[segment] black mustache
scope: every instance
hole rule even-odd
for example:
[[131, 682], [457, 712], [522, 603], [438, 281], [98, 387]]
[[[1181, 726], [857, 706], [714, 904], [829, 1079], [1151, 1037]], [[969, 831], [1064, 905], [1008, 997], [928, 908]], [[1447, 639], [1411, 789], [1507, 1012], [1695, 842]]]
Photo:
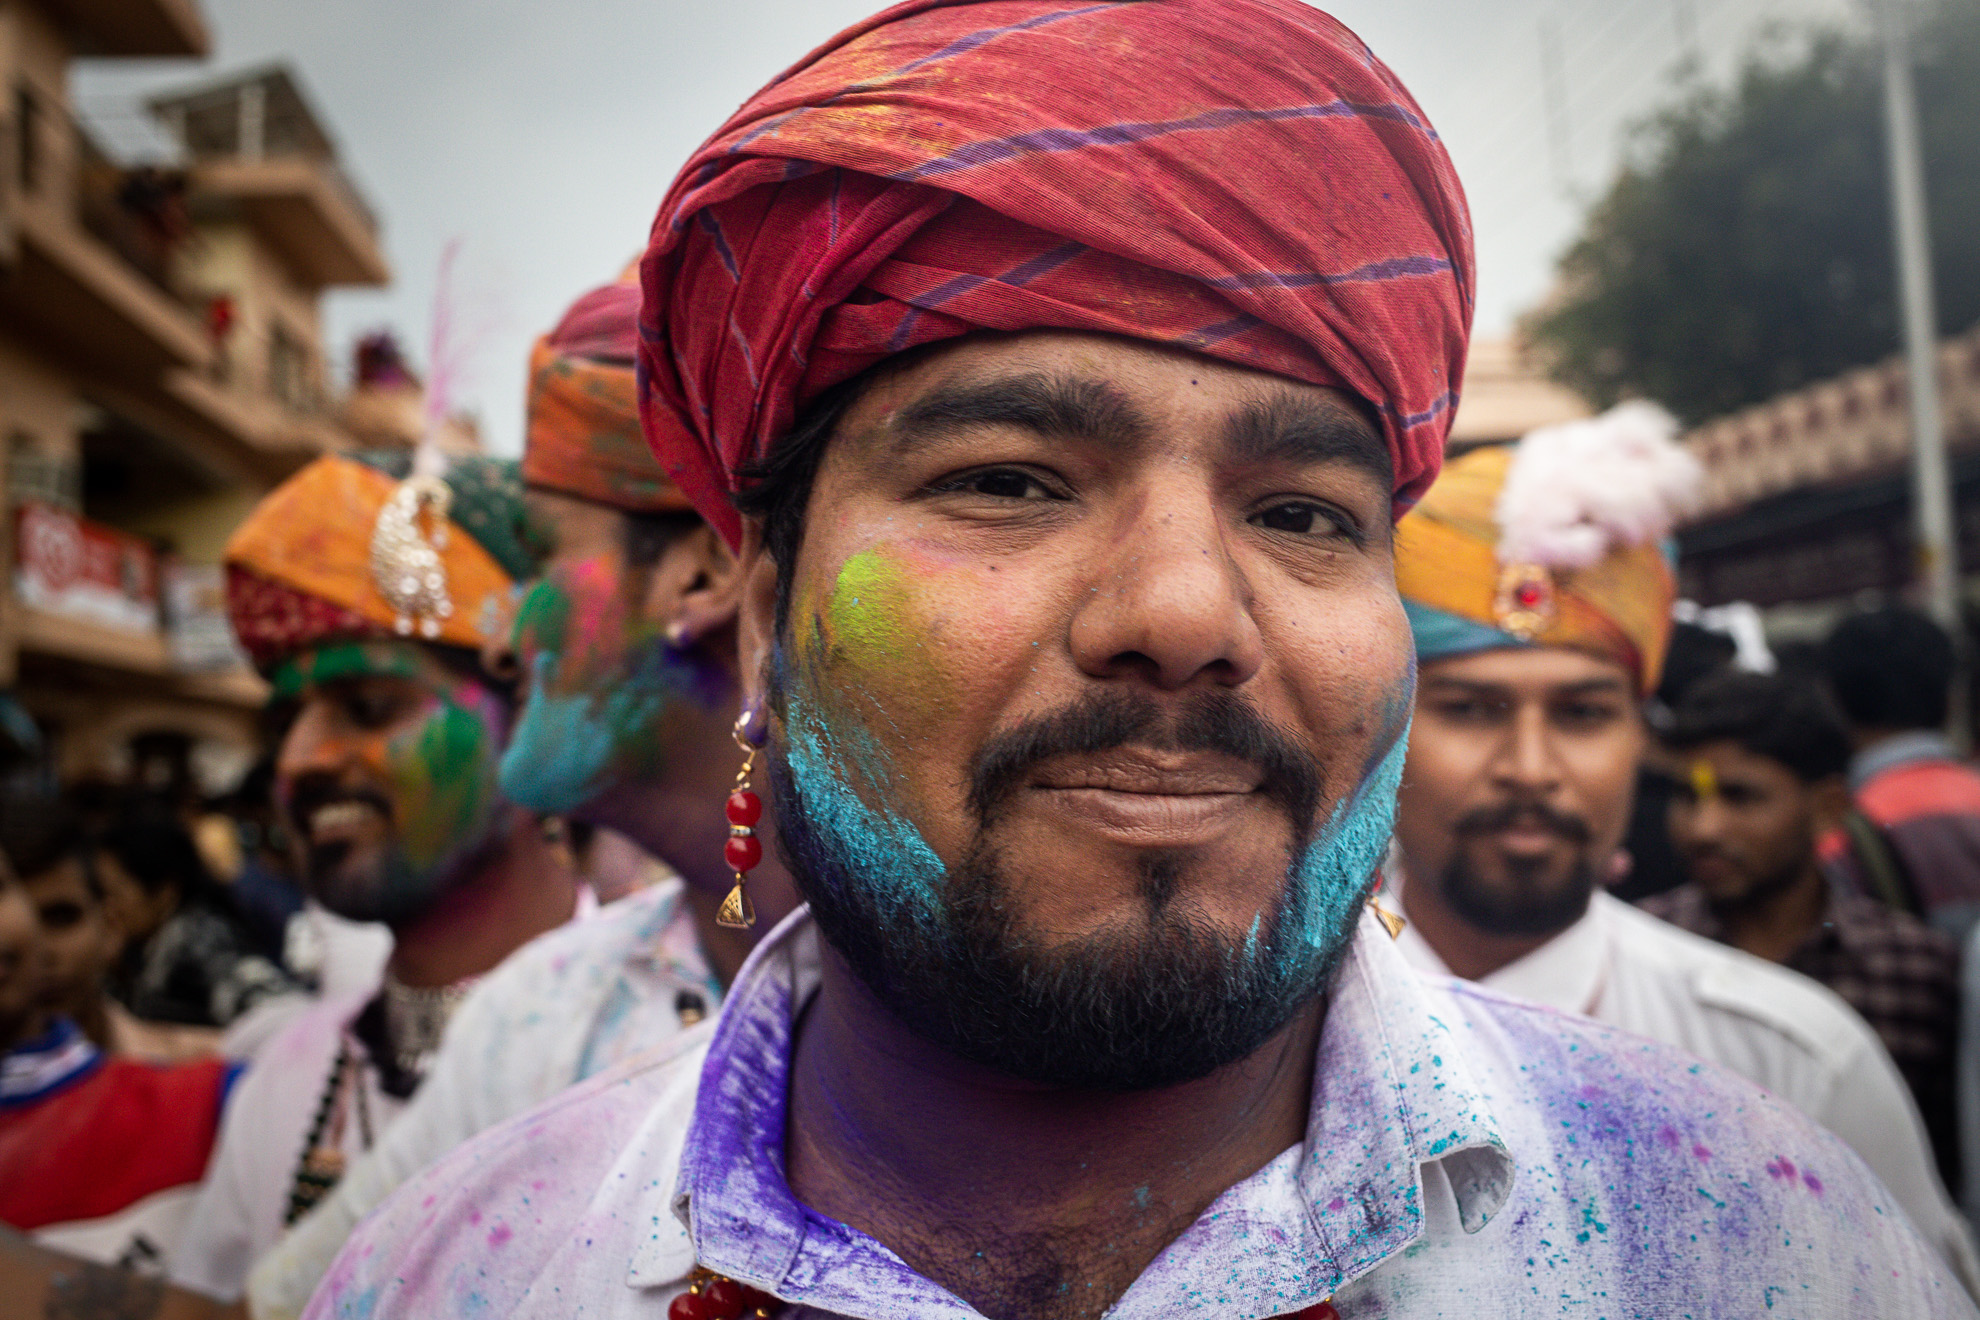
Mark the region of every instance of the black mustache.
[[969, 803], [986, 826], [1038, 765], [1060, 755], [1090, 755], [1132, 746], [1171, 752], [1213, 752], [1247, 763], [1261, 772], [1260, 791], [1284, 809], [1299, 831], [1309, 830], [1317, 813], [1325, 774], [1316, 759], [1259, 713], [1245, 698], [1226, 692], [1200, 693], [1168, 706], [1140, 693], [1092, 692], [1059, 711], [1027, 721], [990, 739], [978, 752], [971, 770]]
[[1586, 845], [1592, 837], [1592, 827], [1582, 817], [1559, 811], [1539, 802], [1512, 802], [1473, 810], [1460, 817], [1455, 826], [1455, 832], [1460, 836], [1500, 832], [1522, 822], [1531, 821], [1573, 843]]

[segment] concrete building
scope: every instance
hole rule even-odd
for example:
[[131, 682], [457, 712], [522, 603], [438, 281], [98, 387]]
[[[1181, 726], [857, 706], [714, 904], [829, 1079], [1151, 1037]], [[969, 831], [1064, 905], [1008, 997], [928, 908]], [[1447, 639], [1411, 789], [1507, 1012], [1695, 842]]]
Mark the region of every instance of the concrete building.
[[[1894, 357], [1707, 423], [1685, 438], [1708, 472], [1703, 513], [1679, 533], [1683, 594], [1707, 606], [1742, 600], [1761, 606], [1777, 641], [1814, 637], [1855, 604], [1900, 597], [1916, 581], [1910, 498], [1910, 435], [1904, 365]], [[1940, 344], [1939, 372], [1968, 608], [1980, 604], [1980, 326]]]
[[1454, 455], [1483, 444], [1515, 441], [1536, 428], [1590, 417], [1592, 410], [1579, 395], [1542, 375], [1516, 339], [1504, 337], [1475, 338], [1470, 347], [1462, 389], [1448, 444]]
[[198, 56], [210, 39], [194, 0], [0, 0], [0, 441], [0, 477], [8, 496], [8, 533], [0, 542], [0, 686], [42, 731], [37, 774], [122, 776], [147, 757], [146, 776], [241, 760], [254, 746], [263, 686], [232, 651], [220, 607], [218, 561], [226, 535], [263, 492], [315, 455], [352, 444], [330, 396], [318, 304], [326, 288], [388, 281], [374, 217], [340, 170], [332, 140], [284, 68], [257, 69], [153, 100], [149, 106], [174, 148], [167, 159], [113, 161], [79, 120], [68, 95], [68, 66], [78, 56]]

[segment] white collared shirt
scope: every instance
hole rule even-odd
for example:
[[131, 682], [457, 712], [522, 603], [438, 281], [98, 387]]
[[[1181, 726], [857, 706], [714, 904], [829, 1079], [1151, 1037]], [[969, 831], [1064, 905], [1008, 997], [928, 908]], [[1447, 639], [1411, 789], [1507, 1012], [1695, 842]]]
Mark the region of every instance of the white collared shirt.
[[[1148, 1267], [1109, 1312], [1111, 1320], [1200, 1315], [1246, 1320], [1289, 1315], [1330, 1296], [1343, 1317], [1710, 1316], [1851, 1320], [1975, 1316], [1972, 1304], [1850, 1150], [1786, 1105], [1731, 1074], [1651, 1041], [1446, 978], [1415, 976], [1371, 916], [1361, 924], [1328, 996], [1305, 1139], [1224, 1193]], [[769, 935], [744, 968], [720, 1017], [472, 1141], [409, 1183], [356, 1231], [311, 1304], [308, 1317], [663, 1317], [697, 1262], [789, 1302], [786, 1316], [977, 1320], [977, 1312], [869, 1237], [803, 1206], [783, 1180], [784, 1125], [795, 1021], [818, 983], [816, 930], [802, 910]]]
[[355, 1225], [406, 1180], [472, 1137], [632, 1054], [671, 1039], [683, 1030], [683, 995], [700, 1005], [700, 1015], [713, 1015], [721, 990], [705, 960], [681, 880], [668, 878], [597, 910], [596, 915], [542, 935], [512, 955], [473, 989], [452, 1019], [417, 1094], [374, 1147], [351, 1165], [329, 1196], [255, 1265], [247, 1285], [252, 1314], [259, 1320], [298, 1316]]
[[[1837, 996], [1810, 978], [1670, 925], [1600, 891], [1579, 921], [1527, 955], [1479, 980], [1493, 991], [1587, 1016], [1686, 1050], [1764, 1086], [1842, 1138], [1858, 1153], [1971, 1290], [1980, 1291], [1980, 1272], [1969, 1233], [1937, 1177], [1920, 1117], [1902, 1078], [1871, 1028]], [[1421, 971], [1446, 976], [1449, 969], [1413, 925], [1397, 941], [1404, 958]]]

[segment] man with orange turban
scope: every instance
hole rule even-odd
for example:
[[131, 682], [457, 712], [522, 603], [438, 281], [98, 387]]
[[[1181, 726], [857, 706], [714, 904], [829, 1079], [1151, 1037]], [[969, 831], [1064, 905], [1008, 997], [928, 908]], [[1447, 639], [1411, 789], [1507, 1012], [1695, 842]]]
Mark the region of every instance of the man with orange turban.
[[[523, 502], [545, 562], [520, 607], [514, 639], [494, 665], [522, 671], [523, 707], [500, 763], [502, 792], [525, 807], [618, 832], [663, 861], [660, 881], [520, 950], [467, 996], [411, 1105], [320, 1205], [254, 1267], [247, 1292], [256, 1320], [298, 1315], [353, 1227], [399, 1185], [467, 1139], [644, 1049], [664, 1044], [713, 1012], [759, 932], [725, 929], [715, 918], [734, 874], [723, 862], [723, 835], [707, 828], [708, 803], [725, 793], [734, 771], [708, 750], [725, 746], [739, 706], [734, 624], [738, 581], [736, 558], [668, 480], [639, 433], [633, 364], [639, 288], [623, 281], [588, 292], [533, 349], [530, 366]], [[774, 921], [796, 904], [788, 883], [768, 861], [751, 878], [760, 917]]]
[[[1472, 304], [1469, 226], [1448, 158], [1406, 90], [1351, 32], [1299, 0], [907, 0], [836, 37], [753, 97], [685, 166], [658, 215], [641, 273], [644, 429], [680, 489], [741, 548], [739, 790], [709, 816], [742, 876], [724, 909], [745, 922], [765, 802], [807, 904], [762, 939], [712, 1023], [478, 1138], [408, 1184], [354, 1234], [310, 1306], [312, 1317], [442, 1315], [970, 1317], [1666, 1314], [1708, 1305], [1758, 1315], [1772, 1286], [1809, 1314], [1969, 1315], [1959, 1291], [1838, 1141], [1742, 1080], [1608, 1028], [1412, 974], [1366, 901], [1388, 844], [1412, 703], [1413, 655], [1392, 566], [1392, 519], [1429, 488], [1439, 463]], [[1797, 1184], [1753, 1173], [1791, 1160]]]
[[1869, 1025], [1817, 982], [1667, 925], [1604, 892], [1628, 867], [1621, 843], [1647, 738], [1639, 700], [1655, 687], [1667, 647], [1676, 587], [1664, 540], [1696, 490], [1697, 466], [1672, 440], [1673, 421], [1650, 404], [1629, 402], [1598, 418], [1538, 431], [1516, 446], [1486, 446], [1451, 462], [1429, 494], [1397, 527], [1397, 578], [1416, 642], [1421, 674], [1398, 820], [1397, 881], [1410, 922], [1398, 945], [1413, 963], [1674, 1044], [1750, 1078], [1845, 1139], [1867, 1163], [1970, 1289], [1980, 1281], [1970, 1240], [1937, 1178], [1924, 1130], [1893, 1063]]
[[422, 1080], [450, 1014], [472, 983], [526, 941], [572, 916], [575, 884], [533, 815], [498, 790], [498, 764], [514, 720], [511, 689], [482, 671], [479, 651], [508, 632], [516, 580], [531, 575], [514, 464], [460, 457], [442, 474], [410, 473], [406, 454], [322, 457], [264, 498], [226, 546], [229, 607], [236, 634], [291, 716], [276, 758], [276, 799], [301, 853], [305, 889], [337, 916], [389, 925], [396, 941], [380, 984], [317, 1004], [272, 1036], [229, 1103], [215, 1157], [169, 1270], [175, 1283], [228, 1302], [241, 1295], [249, 1266], [384, 1133]]

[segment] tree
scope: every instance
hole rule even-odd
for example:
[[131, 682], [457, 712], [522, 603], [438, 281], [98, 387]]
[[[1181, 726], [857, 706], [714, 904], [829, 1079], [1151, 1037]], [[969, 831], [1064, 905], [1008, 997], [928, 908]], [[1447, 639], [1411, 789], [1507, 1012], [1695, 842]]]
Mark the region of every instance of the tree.
[[[1813, 35], [1791, 53], [1755, 54], [1730, 91], [1693, 90], [1638, 129], [1628, 163], [1560, 264], [1560, 293], [1524, 327], [1559, 379], [1603, 406], [1629, 394], [1656, 398], [1693, 423], [1899, 351], [1883, 132], [1880, 52], [1870, 40], [1830, 32]], [[1980, 54], [1980, 0], [1945, 0], [1916, 40], [1918, 93], [1942, 333], [1954, 333], [1980, 320]]]

